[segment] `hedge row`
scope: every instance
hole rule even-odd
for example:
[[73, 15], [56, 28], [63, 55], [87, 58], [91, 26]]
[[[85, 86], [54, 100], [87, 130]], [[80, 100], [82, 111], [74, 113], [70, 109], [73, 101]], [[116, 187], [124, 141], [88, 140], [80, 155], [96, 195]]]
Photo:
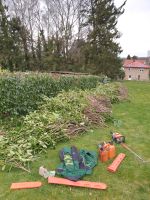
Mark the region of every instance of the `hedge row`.
[[53, 97], [57, 95], [60, 91], [65, 90], [65, 91], [72, 90], [80, 89], [83, 90], [88, 89], [95, 88], [98, 82], [102, 81], [102, 77], [92, 76], [69, 77], [61, 77], [57, 79], [52, 78], [49, 74], [30, 74], [26, 75], [10, 74], [2, 74], [4, 75], [0, 75], [0, 116], [21, 115], [25, 115], [37, 109], [37, 108], [43, 101], [43, 95], [49, 97]]
[[[114, 84], [100, 84], [96, 88], [89, 90], [81, 91], [83, 90], [64, 92], [62, 92], [55, 97], [51, 98], [44, 98], [44, 103], [35, 111], [25, 116], [22, 125], [19, 130], [13, 130], [4, 135], [0, 137], [0, 167], [3, 171], [6, 166], [20, 168], [26, 170], [25, 167], [28, 167], [30, 162], [35, 160], [41, 152], [46, 152], [48, 148], [54, 148], [57, 144], [59, 142], [70, 139], [73, 136], [84, 132], [92, 127], [93, 125], [96, 126], [102, 125], [102, 123], [94, 124], [90, 117], [98, 119], [100, 117], [104, 122], [111, 117], [111, 105], [110, 101], [113, 101], [118, 98], [118, 91], [117, 93], [118, 86]], [[92, 113], [92, 115], [87, 115], [88, 113]], [[86, 110], [90, 111], [85, 113], [85, 109]]]

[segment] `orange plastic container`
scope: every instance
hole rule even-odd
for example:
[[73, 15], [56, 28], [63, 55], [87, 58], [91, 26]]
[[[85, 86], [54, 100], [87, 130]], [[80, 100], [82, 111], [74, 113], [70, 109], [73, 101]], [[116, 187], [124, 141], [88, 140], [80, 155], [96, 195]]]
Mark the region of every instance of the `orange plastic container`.
[[110, 144], [107, 143], [106, 145], [106, 143], [104, 144], [102, 149], [100, 149], [100, 161], [102, 162], [106, 162], [109, 158], [109, 157], [108, 151]]
[[116, 155], [116, 149], [114, 145], [112, 144], [110, 144], [108, 148], [108, 159], [111, 159], [115, 157]]
[[101, 162], [105, 162], [109, 159], [108, 156], [108, 151], [106, 150], [100, 150], [100, 160]]
[[114, 145], [110, 143], [104, 143], [102, 147], [99, 151], [100, 156], [100, 160], [101, 162], [105, 162], [109, 159], [111, 159], [115, 157], [116, 155], [116, 149]]

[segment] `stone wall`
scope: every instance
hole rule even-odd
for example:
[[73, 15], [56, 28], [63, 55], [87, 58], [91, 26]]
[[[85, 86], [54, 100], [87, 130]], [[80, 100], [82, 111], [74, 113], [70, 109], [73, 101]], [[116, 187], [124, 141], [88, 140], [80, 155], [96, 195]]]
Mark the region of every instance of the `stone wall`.
[[125, 80], [149, 80], [149, 73], [150, 69], [138, 68], [126, 68], [124, 69], [125, 71]]

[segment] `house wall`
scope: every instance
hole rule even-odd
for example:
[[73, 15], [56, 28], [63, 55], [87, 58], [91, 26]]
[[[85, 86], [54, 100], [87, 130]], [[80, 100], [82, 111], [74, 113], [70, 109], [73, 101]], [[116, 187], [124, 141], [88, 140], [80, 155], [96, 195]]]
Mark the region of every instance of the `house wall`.
[[[149, 80], [149, 69], [134, 68], [124, 68], [125, 72], [125, 80]], [[128, 77], [131, 76], [131, 78]]]

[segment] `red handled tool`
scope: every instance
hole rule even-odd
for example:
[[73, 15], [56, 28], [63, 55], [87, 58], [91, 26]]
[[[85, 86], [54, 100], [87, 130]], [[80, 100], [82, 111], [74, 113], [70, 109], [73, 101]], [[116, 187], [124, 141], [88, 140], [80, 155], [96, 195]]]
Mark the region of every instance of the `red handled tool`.
[[113, 132], [115, 133], [111, 132], [112, 135], [112, 139], [115, 143], [120, 144], [122, 144], [120, 145], [129, 151], [133, 154], [140, 160], [144, 163], [149, 162], [150, 162], [150, 160], [148, 161], [146, 161], [140, 156], [136, 153], [129, 147], [125, 144], [125, 136], [124, 136], [119, 133]]

